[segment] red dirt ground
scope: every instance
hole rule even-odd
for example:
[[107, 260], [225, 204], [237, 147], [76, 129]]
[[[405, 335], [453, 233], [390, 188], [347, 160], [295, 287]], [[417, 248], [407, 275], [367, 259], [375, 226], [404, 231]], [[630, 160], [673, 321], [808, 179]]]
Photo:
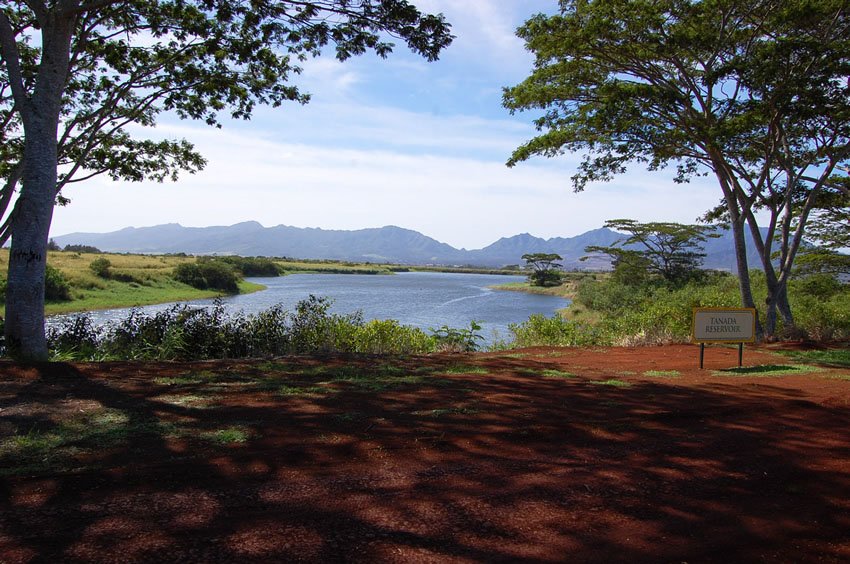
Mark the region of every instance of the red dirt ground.
[[[82, 448], [63, 467], [0, 477], [0, 562], [612, 562], [850, 562], [850, 370], [821, 367], [821, 371], [769, 377], [714, 372], [737, 364], [737, 349], [708, 348], [702, 372], [695, 345], [629, 349], [540, 349], [460, 356], [448, 355], [385, 360], [372, 357], [303, 357], [265, 362], [47, 364], [34, 366], [0, 363], [0, 441], [16, 432], [45, 428], [86, 409], [108, 408], [134, 421], [171, 421], [195, 429], [248, 428], [248, 441], [219, 445], [188, 434], [142, 433], [92, 449]], [[238, 381], [254, 374], [322, 386], [323, 376], [303, 376], [342, 366], [367, 371], [388, 363], [435, 379], [374, 390], [335, 382], [333, 394], [282, 394]], [[221, 381], [212, 402], [201, 407], [164, 401], [163, 394], [198, 393], [200, 384], [163, 384], [161, 379], [189, 374], [235, 376], [232, 382]], [[790, 365], [789, 360], [764, 350], [746, 350], [744, 365]], [[647, 370], [680, 372], [676, 374], [644, 375]]]

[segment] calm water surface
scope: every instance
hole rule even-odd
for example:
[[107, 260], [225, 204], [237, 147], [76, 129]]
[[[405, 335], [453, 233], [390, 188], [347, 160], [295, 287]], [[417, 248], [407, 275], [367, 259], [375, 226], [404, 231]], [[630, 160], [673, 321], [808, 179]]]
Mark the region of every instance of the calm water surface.
[[[506, 339], [509, 335], [508, 324], [522, 322], [535, 313], [549, 315], [570, 304], [568, 299], [515, 292], [495, 291], [488, 286], [524, 281], [524, 277], [516, 276], [416, 272], [387, 275], [296, 274], [278, 278], [252, 278], [248, 280], [267, 286], [267, 290], [250, 294], [227, 297], [221, 299], [228, 310], [255, 313], [281, 303], [285, 309], [293, 310], [296, 303], [312, 294], [333, 299], [332, 312], [342, 314], [362, 311], [365, 319], [395, 319], [403, 324], [428, 329], [446, 325], [457, 328], [466, 328], [473, 319], [482, 325], [481, 335], [490, 343], [496, 335]], [[122, 319], [128, 314], [128, 309], [91, 312], [93, 321], [99, 324]], [[168, 308], [172, 303], [140, 308], [150, 314]], [[186, 303], [198, 306], [209, 306], [213, 300], [200, 300]]]

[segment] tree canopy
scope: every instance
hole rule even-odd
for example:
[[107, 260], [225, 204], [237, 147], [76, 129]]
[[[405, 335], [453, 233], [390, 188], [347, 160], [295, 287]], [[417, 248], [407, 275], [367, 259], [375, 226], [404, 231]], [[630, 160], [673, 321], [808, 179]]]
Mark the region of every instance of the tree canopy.
[[705, 254], [701, 252], [703, 243], [710, 237], [718, 237], [713, 226], [695, 225], [686, 225], [669, 222], [656, 222], [642, 223], [629, 219], [606, 220], [605, 227], [629, 235], [608, 246], [587, 246], [584, 252], [608, 254], [613, 260], [616, 267], [627, 266], [632, 268], [643, 269], [648, 273], [659, 276], [669, 283], [678, 284], [685, 282], [700, 268]]
[[134, 135], [131, 125], [152, 126], [163, 112], [220, 126], [220, 115], [248, 120], [257, 104], [276, 106], [288, 101], [306, 103], [310, 97], [292, 82], [304, 60], [330, 50], [339, 61], [371, 51], [384, 58], [393, 50], [396, 39], [431, 62], [451, 41], [450, 26], [441, 15], [423, 14], [406, 0], [358, 0], [284, 1], [262, 0], [139, 0], [36, 0], [0, 4], [0, 179], [0, 241], [12, 240], [8, 278], [6, 331], [7, 343], [27, 356], [44, 359], [43, 299], [45, 250], [54, 203], [63, 203], [62, 187], [101, 174], [128, 180], [175, 178], [180, 171], [196, 172], [205, 161], [186, 140], [154, 140]]
[[[696, 175], [713, 174], [717, 180], [726, 214], [734, 235], [743, 305], [754, 307], [743, 231], [749, 227], [767, 277], [767, 332], [771, 334], [777, 306], [787, 322], [793, 323], [784, 289], [816, 198], [828, 187], [843, 187], [850, 150], [850, 31], [846, 2], [835, 0], [729, 0], [634, 2], [627, 0], [561, 0], [559, 14], [534, 16], [517, 31], [535, 57], [534, 70], [521, 84], [504, 90], [504, 105], [511, 110], [544, 110], [535, 123], [541, 134], [517, 148], [508, 161], [509, 167], [537, 155], [552, 157], [568, 152], [584, 152], [584, 158], [572, 179], [575, 191], [622, 174], [630, 164], [640, 163], [652, 170], [674, 165], [678, 182], [686, 182]], [[767, 237], [761, 234], [758, 215], [767, 215]], [[780, 254], [777, 268], [770, 260], [776, 250]]]
[[562, 265], [556, 261], [564, 260], [560, 255], [553, 253], [526, 253], [521, 257], [533, 271], [529, 276], [529, 280], [532, 285], [545, 287], [548, 286], [558, 286], [561, 282], [561, 278], [559, 271]]

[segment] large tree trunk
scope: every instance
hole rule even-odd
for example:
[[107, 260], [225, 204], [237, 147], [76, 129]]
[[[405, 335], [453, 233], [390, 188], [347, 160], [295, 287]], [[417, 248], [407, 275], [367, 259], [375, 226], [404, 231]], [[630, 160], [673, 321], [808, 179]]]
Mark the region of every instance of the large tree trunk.
[[[736, 264], [742, 307], [756, 308], [752, 293], [745, 237], [746, 210], [741, 209], [736, 195], [734, 178], [722, 158], [719, 152], [713, 151], [714, 171], [723, 192], [731, 224], [736, 260]], [[756, 341], [762, 341], [764, 333], [757, 311], [755, 318]]]
[[16, 104], [21, 112], [25, 138], [21, 191], [12, 213], [11, 240], [6, 296], [5, 334], [8, 351], [14, 357], [26, 360], [46, 360], [48, 356], [44, 325], [44, 282], [47, 254], [47, 245], [57, 186], [57, 137], [62, 98], [67, 80], [71, 40], [75, 22], [74, 13], [63, 10], [73, 3], [69, 3], [46, 13], [42, 19], [42, 57], [32, 95], [27, 98], [20, 88], [15, 92]]
[[57, 177], [56, 164], [56, 119], [52, 127], [50, 123], [35, 123], [27, 132], [25, 167], [21, 192], [14, 209], [11, 227], [12, 233], [6, 294], [6, 317], [5, 321], [6, 341], [9, 352], [14, 357], [27, 360], [46, 360], [48, 355], [44, 327], [44, 305], [45, 271], [49, 230], [53, 211], [54, 195]]
[[777, 299], [777, 307], [783, 322], [784, 330], [789, 337], [796, 337], [798, 332], [789, 301], [787, 293], [787, 285], [783, 285], [780, 293]]
[[[752, 293], [744, 232], [744, 228], [739, 218], [731, 222], [736, 259], [736, 265], [738, 272], [739, 287], [742, 305], [744, 307], [757, 309], [754, 300]], [[759, 342], [763, 339], [764, 331], [758, 316], [756, 315], [756, 338]]]

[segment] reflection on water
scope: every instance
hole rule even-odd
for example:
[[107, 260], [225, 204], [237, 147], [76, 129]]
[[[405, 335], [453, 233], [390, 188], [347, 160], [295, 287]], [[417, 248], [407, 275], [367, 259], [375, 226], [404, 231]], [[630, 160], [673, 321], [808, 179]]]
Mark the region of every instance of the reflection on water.
[[[416, 326], [426, 330], [443, 326], [466, 328], [473, 319], [482, 325], [481, 333], [488, 344], [498, 336], [505, 339], [509, 336], [508, 324], [524, 321], [533, 313], [549, 315], [570, 304], [569, 300], [556, 297], [492, 290], [488, 286], [523, 281], [525, 277], [513, 276], [417, 272], [391, 275], [298, 274], [277, 278], [253, 278], [249, 280], [268, 286], [266, 291], [221, 298], [228, 312], [255, 313], [281, 303], [285, 309], [292, 310], [298, 301], [305, 299], [311, 294], [330, 298], [334, 302], [331, 311], [343, 314], [361, 310], [365, 319], [395, 319], [403, 324]], [[129, 308], [91, 312], [92, 319], [97, 325], [126, 318]], [[139, 308], [144, 312], [152, 313], [169, 308], [174, 304], [161, 304]], [[196, 306], [210, 306], [214, 300], [200, 300], [186, 303]], [[47, 321], [53, 323], [62, 318], [58, 316]]]

